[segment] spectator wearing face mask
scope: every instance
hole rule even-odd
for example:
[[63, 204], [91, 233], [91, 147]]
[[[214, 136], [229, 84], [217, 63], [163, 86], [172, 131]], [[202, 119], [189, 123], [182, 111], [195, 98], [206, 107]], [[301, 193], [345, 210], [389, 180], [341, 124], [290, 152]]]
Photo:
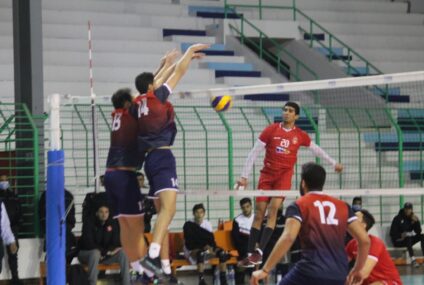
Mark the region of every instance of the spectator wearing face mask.
[[362, 208], [362, 197], [358, 196], [357, 196], [353, 198], [352, 205], [352, 209], [355, 213], [361, 210]]
[[18, 238], [19, 227], [19, 223], [21, 216], [21, 209], [18, 196], [10, 187], [9, 179], [7, 175], [0, 175], [0, 198], [3, 202], [5, 206], [10, 222], [10, 227], [14, 236], [16, 239], [16, 243], [10, 244], [6, 246], [7, 251], [8, 255], [8, 262], [12, 277], [12, 284], [22, 284], [19, 279], [18, 270], [18, 254], [17, 249], [19, 249]]

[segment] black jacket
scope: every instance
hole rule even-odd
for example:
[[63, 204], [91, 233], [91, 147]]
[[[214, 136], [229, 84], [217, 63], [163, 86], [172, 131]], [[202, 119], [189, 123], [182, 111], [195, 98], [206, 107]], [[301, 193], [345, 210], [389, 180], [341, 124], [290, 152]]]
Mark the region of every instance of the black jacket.
[[421, 228], [420, 221], [414, 222], [412, 221], [411, 217], [407, 217], [404, 212], [404, 209], [400, 209], [400, 210], [397, 216], [395, 216], [392, 222], [390, 230], [390, 234], [392, 242], [398, 241], [402, 239], [401, 238], [402, 233], [414, 231], [416, 234], [420, 234], [422, 230]]
[[22, 215], [21, 210], [21, 205], [20, 205], [18, 196], [15, 194], [13, 190], [9, 189], [5, 190], [0, 190], [0, 199], [2, 199], [5, 205], [6, 210], [10, 221], [10, 225], [12, 229], [12, 230], [15, 234], [18, 230], [19, 224], [20, 219]]
[[111, 218], [106, 221], [104, 225], [101, 225], [100, 221], [97, 219], [94, 221], [87, 219], [83, 224], [82, 235], [79, 244], [81, 250], [89, 250], [96, 249], [100, 250], [102, 256], [105, 256], [107, 252], [115, 249], [121, 246], [120, 241], [120, 231], [119, 226], [116, 220]]
[[213, 234], [196, 223], [191, 221], [188, 221], [184, 224], [183, 229], [184, 235], [185, 245], [188, 250], [201, 249], [208, 245], [214, 248], [216, 247], [216, 245]]

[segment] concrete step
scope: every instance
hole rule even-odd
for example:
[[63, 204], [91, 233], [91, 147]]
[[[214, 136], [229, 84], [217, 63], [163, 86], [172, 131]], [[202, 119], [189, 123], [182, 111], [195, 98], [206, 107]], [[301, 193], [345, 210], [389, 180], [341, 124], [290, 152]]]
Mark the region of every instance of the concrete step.
[[424, 45], [424, 37], [402, 36], [398, 36], [394, 37], [390, 36], [378, 36], [362, 35], [364, 36], [356, 35], [342, 34], [338, 34], [337, 37], [344, 42], [354, 48], [364, 48], [366, 49], [371, 48], [400, 49], [417, 50], [421, 50]]
[[203, 43], [215, 44], [216, 42], [216, 37], [212, 36], [193, 36], [175, 35], [171, 35], [173, 36], [168, 36], [164, 37], [164, 40], [171, 41], [179, 43], [185, 43], [187, 42], [192, 43], [196, 42]]
[[186, 10], [175, 4], [155, 3], [128, 2], [122, 1], [102, 1], [96, 0], [90, 1], [76, 0], [72, 1], [58, 0], [43, 0], [43, 9], [63, 10], [74, 11], [86, 11], [107, 12], [120, 14], [125, 13], [135, 13], [141, 15], [150, 15], [173, 16], [187, 16], [188, 14]]
[[264, 77], [222, 77], [216, 79], [217, 83], [221, 83], [233, 86], [255, 85], [267, 84], [271, 84], [271, 82], [270, 78]]
[[[401, 25], [385, 23], [386, 24], [378, 24], [356, 23], [332, 23], [320, 21], [319, 24], [332, 33], [336, 35], [341, 34], [357, 35], [361, 35], [394, 36], [401, 35], [399, 36], [424, 37], [424, 27], [421, 25]], [[307, 30], [309, 29], [309, 21], [301, 21], [300, 26]], [[313, 28], [315, 33], [319, 33], [321, 31], [317, 28]]]

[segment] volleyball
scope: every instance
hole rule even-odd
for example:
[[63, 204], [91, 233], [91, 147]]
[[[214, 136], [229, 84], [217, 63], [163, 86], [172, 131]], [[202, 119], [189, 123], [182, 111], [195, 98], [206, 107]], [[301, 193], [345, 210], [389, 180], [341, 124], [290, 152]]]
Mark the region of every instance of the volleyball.
[[222, 112], [231, 109], [233, 103], [232, 101], [232, 97], [228, 95], [225, 95], [221, 96], [215, 96], [211, 98], [211, 105], [213, 109], [217, 112]]

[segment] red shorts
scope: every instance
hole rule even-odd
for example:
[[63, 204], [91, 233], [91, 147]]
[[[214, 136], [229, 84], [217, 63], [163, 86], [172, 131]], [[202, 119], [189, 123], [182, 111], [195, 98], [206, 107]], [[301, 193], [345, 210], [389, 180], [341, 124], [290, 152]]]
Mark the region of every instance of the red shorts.
[[[291, 184], [293, 172], [293, 167], [292, 169], [283, 171], [279, 173], [265, 169], [261, 170], [261, 173], [259, 178], [258, 189], [263, 190], [291, 190]], [[268, 197], [256, 197], [256, 202], [269, 202], [270, 198]]]
[[390, 280], [376, 280], [372, 281], [368, 280], [366, 280], [361, 284], [366, 285], [371, 284], [378, 281], [382, 283], [384, 285], [401, 285], [400, 281]]

